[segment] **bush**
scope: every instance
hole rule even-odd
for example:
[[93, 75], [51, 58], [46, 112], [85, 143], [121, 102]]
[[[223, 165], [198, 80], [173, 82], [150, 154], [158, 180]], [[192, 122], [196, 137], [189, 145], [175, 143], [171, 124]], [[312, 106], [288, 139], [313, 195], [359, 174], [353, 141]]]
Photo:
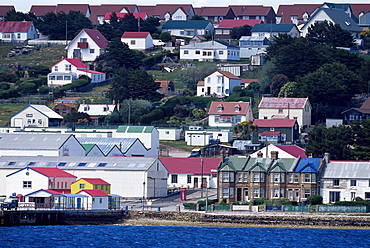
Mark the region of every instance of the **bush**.
[[171, 41], [172, 37], [171, 37], [170, 33], [166, 32], [162, 32], [164, 33], [161, 33], [159, 37], [161, 40], [161, 41], [166, 42], [167, 42]]
[[269, 206], [274, 206], [291, 205], [297, 205], [297, 202], [295, 201], [290, 201], [289, 199], [285, 198], [281, 198], [277, 199], [273, 199], [266, 201], [266, 203], [265, 204]]
[[252, 205], [262, 205], [266, 203], [266, 199], [263, 197], [255, 199], [254, 199], [251, 201]]
[[323, 200], [323, 197], [319, 195], [313, 194], [314, 195], [309, 195], [311, 196], [307, 197], [307, 203], [311, 205], [315, 205], [322, 204]]

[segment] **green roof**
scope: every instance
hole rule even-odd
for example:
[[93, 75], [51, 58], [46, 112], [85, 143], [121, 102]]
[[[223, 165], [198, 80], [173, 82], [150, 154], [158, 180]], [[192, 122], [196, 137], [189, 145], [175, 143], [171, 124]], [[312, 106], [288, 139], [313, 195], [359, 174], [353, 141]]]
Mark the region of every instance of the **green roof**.
[[245, 168], [245, 171], [263, 172], [266, 172], [268, 168], [269, 167], [272, 160], [269, 158], [250, 158]]
[[163, 25], [162, 29], [203, 29], [207, 27], [207, 25], [211, 22], [208, 20], [169, 20]]
[[153, 131], [154, 127], [155, 126], [120, 126], [117, 128], [117, 132], [137, 133], [151, 133]]
[[297, 158], [279, 158], [278, 160], [273, 162], [269, 169], [269, 172], [293, 172], [296, 164], [297, 164], [299, 159]]
[[225, 158], [225, 161], [221, 163], [218, 169], [218, 171], [242, 171], [245, 164], [248, 159], [245, 157], [237, 158], [239, 157], [228, 157], [230, 158]]
[[88, 154], [95, 145], [96, 144], [81, 144], [85, 150], [85, 154]]

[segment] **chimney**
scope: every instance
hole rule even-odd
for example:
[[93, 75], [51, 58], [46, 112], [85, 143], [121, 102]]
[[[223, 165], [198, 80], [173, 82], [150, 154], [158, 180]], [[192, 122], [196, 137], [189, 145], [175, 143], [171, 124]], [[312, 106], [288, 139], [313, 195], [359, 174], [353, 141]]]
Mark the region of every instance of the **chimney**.
[[257, 154], [258, 159], [259, 158], [262, 158], [263, 156], [263, 154], [260, 150]]
[[325, 153], [324, 156], [324, 160], [327, 165], [330, 161], [330, 153]]
[[271, 151], [271, 159], [273, 160], [277, 160], [278, 158], [278, 151]]
[[308, 156], [308, 158], [313, 158], [313, 157], [312, 153], [309, 153]]

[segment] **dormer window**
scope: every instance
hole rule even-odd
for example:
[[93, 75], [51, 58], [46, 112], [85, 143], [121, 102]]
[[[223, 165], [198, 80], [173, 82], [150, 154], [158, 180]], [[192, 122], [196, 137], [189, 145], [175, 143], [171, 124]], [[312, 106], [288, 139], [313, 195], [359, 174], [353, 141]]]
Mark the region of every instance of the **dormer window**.
[[104, 112], [108, 111], [108, 107], [104, 106], [106, 107], [103, 107], [103, 111], [106, 111]]
[[239, 104], [235, 106], [234, 111], [236, 112], [240, 112], [241, 110], [241, 106]]
[[217, 111], [221, 112], [221, 110], [222, 112], [224, 108], [222, 104], [219, 104], [217, 107]]

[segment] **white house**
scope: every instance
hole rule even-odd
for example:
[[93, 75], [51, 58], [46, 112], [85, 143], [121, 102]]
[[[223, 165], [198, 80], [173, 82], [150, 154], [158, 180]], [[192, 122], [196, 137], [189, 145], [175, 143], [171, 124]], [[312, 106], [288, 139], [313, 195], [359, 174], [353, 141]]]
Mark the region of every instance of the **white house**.
[[208, 112], [209, 117], [209, 121], [208, 125], [214, 127], [232, 127], [241, 122], [248, 121], [253, 123], [253, 115], [250, 103], [248, 102], [212, 102]]
[[273, 152], [278, 152], [279, 156], [279, 158], [307, 158], [306, 154], [305, 153], [305, 149], [302, 148], [295, 145], [283, 145], [271, 144], [267, 146], [251, 154], [250, 153], [250, 157], [256, 158], [259, 157], [259, 154], [262, 154], [262, 157], [266, 157], [266, 158], [270, 157], [272, 151]]
[[256, 55], [262, 54], [266, 53], [266, 49], [268, 46], [269, 42], [268, 38], [267, 38], [263, 36], [242, 36], [239, 40], [240, 54], [240, 58], [251, 58], [251, 56]]
[[116, 109], [116, 105], [114, 104], [89, 104], [83, 103], [79, 105], [78, 112], [83, 113], [85, 113], [91, 116], [104, 116], [112, 114], [115, 109]]
[[82, 146], [74, 136], [70, 134], [59, 134], [55, 133], [51, 134], [29, 133], [23, 133], [22, 132], [18, 133], [0, 134], [0, 156], [17, 156], [21, 157], [26, 156], [59, 156], [57, 157], [69, 156], [73, 157], [78, 156], [85, 156], [85, 150]]
[[206, 77], [205, 76], [204, 81], [199, 82], [197, 86], [197, 96], [218, 96], [223, 97], [228, 96], [232, 94], [232, 91], [235, 86], [240, 86], [240, 78], [231, 73], [226, 71], [221, 71], [219, 70], [212, 73]]
[[92, 83], [96, 83], [100, 82], [105, 81], [106, 77], [106, 73], [90, 70], [88, 66], [77, 59], [69, 59], [65, 58], [53, 65], [51, 69], [52, 72], [48, 74], [47, 78], [48, 80], [48, 86], [52, 88], [62, 86], [71, 83], [77, 79], [82, 76], [86, 76], [90, 78]]
[[360, 197], [365, 200], [370, 200], [370, 162], [366, 161], [331, 161], [325, 165], [320, 181], [320, 194], [323, 198], [323, 204], [332, 203], [338, 201], [353, 201], [356, 197]]
[[338, 24], [343, 29], [348, 31], [352, 34], [353, 38], [359, 40], [360, 38], [360, 34], [362, 30], [354, 20], [347, 14], [345, 10], [337, 8], [332, 8], [322, 7], [316, 9], [311, 15], [309, 19], [301, 28], [302, 36], [305, 38], [308, 32], [308, 28], [313, 24], [322, 22], [327, 21], [334, 24]]
[[157, 128], [157, 129], [159, 133], [159, 140], [180, 140], [181, 129], [175, 128]]
[[94, 29], [82, 29], [78, 35], [68, 44], [67, 49], [68, 53], [67, 57], [73, 59], [78, 59], [82, 61], [94, 61], [98, 56], [104, 52], [108, 45], [108, 41], [98, 30]]
[[311, 114], [312, 108], [308, 98], [287, 98], [267, 97], [263, 97], [258, 107], [259, 115], [258, 119], [296, 119], [301, 129], [311, 126]]
[[76, 180], [76, 176], [64, 171], [59, 168], [51, 167], [28, 167], [31, 162], [27, 161], [24, 168], [15, 171], [9, 174], [0, 181], [5, 181], [6, 191], [1, 193], [6, 194], [6, 197], [14, 197], [18, 196], [22, 197], [37, 190], [42, 189], [49, 189], [67, 192], [70, 192], [70, 185]]
[[38, 34], [36, 29], [34, 26], [32, 21], [1, 21], [0, 24], [0, 41], [5, 42], [22, 42], [31, 39], [36, 39], [38, 38]]
[[198, 43], [193, 43], [188, 45], [180, 46], [180, 60], [189, 60], [194, 61], [192, 60], [203, 61], [240, 61], [240, 48], [230, 43], [222, 41], [210, 41], [206, 42]]
[[196, 35], [201, 35], [210, 34], [214, 32], [214, 28], [212, 24], [209, 20], [169, 20], [163, 25], [162, 29], [162, 33], [167, 32], [174, 36], [186, 37], [191, 38]]
[[161, 161], [168, 170], [169, 176], [168, 174], [167, 184], [169, 188], [186, 188], [188, 189], [201, 188], [201, 183], [203, 180], [203, 188], [217, 188], [217, 169], [221, 161], [221, 158], [187, 158], [165, 157], [160, 157]]
[[280, 34], [287, 34], [292, 37], [300, 37], [300, 31], [296, 25], [294, 24], [256, 24], [251, 30], [252, 36], [261, 37], [265, 37], [269, 39]]
[[186, 131], [185, 134], [185, 142], [186, 142], [188, 146], [204, 146], [209, 145], [213, 136], [213, 134], [205, 131]]
[[9, 117], [11, 119], [10, 122], [11, 127], [18, 127], [23, 128], [27, 126], [40, 127], [46, 127], [59, 126], [61, 121], [63, 120], [63, 117], [58, 114], [51, 109], [44, 105], [28, 105], [14, 114]]
[[[98, 177], [103, 180], [111, 183], [111, 194], [115, 194], [127, 198], [140, 198], [144, 197], [147, 198], [167, 196], [167, 185], [168, 171], [161, 161], [155, 157], [88, 157], [84, 156], [78, 157], [63, 157], [31, 156], [26, 157], [14, 156], [0, 156], [0, 178], [4, 178], [8, 175], [24, 168], [28, 164], [32, 163], [32, 167], [46, 167], [59, 168], [79, 178], [94, 178]], [[7, 191], [13, 193], [14, 190], [8, 190], [4, 180], [0, 180], [0, 195], [5, 195]]]
[[149, 32], [125, 32], [121, 37], [121, 41], [129, 46], [130, 49], [137, 50], [148, 50], [153, 48], [153, 40]]
[[86, 189], [79, 192], [77, 193], [80, 195], [87, 196], [87, 198], [86, 200], [84, 209], [91, 210], [108, 209], [109, 197], [109, 195], [103, 191], [99, 189]]

